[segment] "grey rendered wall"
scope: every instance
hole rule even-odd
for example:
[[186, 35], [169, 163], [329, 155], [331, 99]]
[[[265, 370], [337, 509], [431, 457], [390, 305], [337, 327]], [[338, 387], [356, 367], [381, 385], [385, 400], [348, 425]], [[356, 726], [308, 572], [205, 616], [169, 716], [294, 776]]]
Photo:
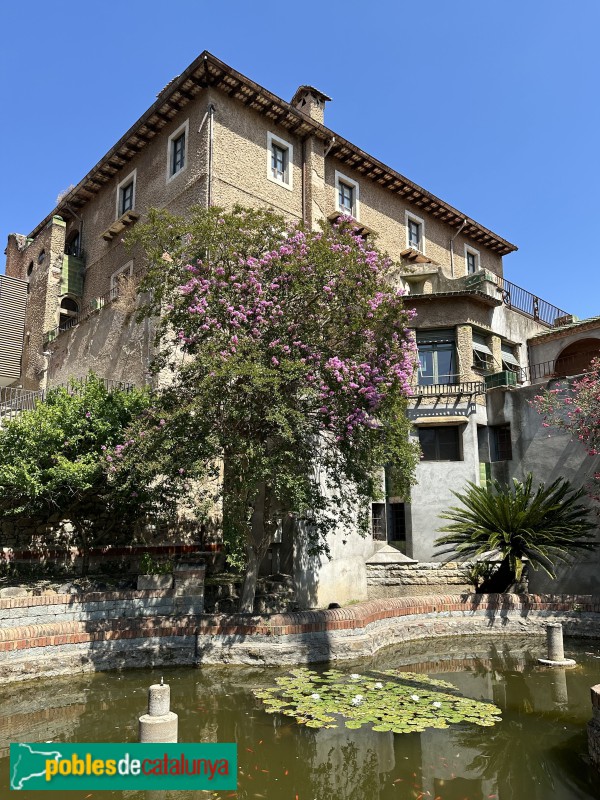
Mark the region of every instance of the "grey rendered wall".
[[[492, 477], [507, 482], [514, 477], [521, 479], [529, 472], [533, 473], [535, 480], [550, 483], [559, 478], [563, 477], [571, 481], [574, 487], [585, 486], [600, 468], [600, 458], [589, 457], [582, 445], [568, 434], [552, 427], [544, 427], [542, 418], [529, 403], [540, 390], [538, 385], [507, 391], [498, 388], [488, 392], [488, 416], [491, 424], [509, 423], [511, 427], [512, 449], [512, 460], [492, 463]], [[574, 565], [559, 566], [557, 580], [553, 581], [542, 572], [533, 572], [529, 590], [536, 592], [560, 592], [597, 593], [600, 589], [600, 530], [597, 530], [598, 550], [577, 555]]]

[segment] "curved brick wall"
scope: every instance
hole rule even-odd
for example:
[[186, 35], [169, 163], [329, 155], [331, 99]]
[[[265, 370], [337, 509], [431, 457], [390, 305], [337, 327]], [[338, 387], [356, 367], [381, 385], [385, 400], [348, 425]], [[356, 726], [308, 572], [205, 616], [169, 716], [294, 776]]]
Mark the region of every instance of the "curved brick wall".
[[541, 595], [442, 595], [369, 601], [345, 608], [260, 616], [227, 615], [206, 615], [199, 613], [202, 597], [182, 597], [171, 591], [96, 593], [81, 597], [62, 595], [0, 599], [0, 678], [9, 681], [83, 671], [166, 664], [198, 665], [204, 663], [260, 663], [277, 665], [354, 658], [373, 654], [382, 647], [399, 642], [429, 637], [481, 634], [544, 634], [547, 620], [562, 621], [567, 635], [600, 637], [600, 597]]

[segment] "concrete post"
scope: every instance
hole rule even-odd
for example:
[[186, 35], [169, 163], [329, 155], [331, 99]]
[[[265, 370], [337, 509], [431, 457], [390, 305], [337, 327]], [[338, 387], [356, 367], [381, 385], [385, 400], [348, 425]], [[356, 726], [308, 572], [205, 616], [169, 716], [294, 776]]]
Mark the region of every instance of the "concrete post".
[[592, 762], [596, 768], [600, 771], [600, 683], [591, 688], [591, 695], [593, 714], [592, 718], [588, 724], [588, 742], [590, 757]]
[[178, 715], [170, 711], [170, 687], [162, 683], [150, 686], [148, 698], [148, 713], [139, 717], [139, 742], [144, 743], [178, 743]]
[[544, 659], [539, 658], [538, 663], [545, 666], [559, 666], [564, 667], [571, 666], [575, 666], [576, 662], [572, 659], [566, 659], [564, 655], [563, 638], [562, 624], [558, 623], [548, 623], [546, 627], [547, 637], [547, 641], [548, 657]]

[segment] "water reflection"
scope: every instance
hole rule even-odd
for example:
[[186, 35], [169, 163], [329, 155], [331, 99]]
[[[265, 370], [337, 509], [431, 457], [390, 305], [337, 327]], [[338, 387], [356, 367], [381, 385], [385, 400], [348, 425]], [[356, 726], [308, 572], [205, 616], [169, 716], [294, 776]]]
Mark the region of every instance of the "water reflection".
[[[283, 670], [213, 667], [201, 670], [175, 669], [164, 674], [171, 686], [172, 708], [178, 712], [181, 741], [238, 742], [239, 790], [220, 797], [312, 800], [395, 800], [407, 798], [451, 800], [598, 800], [600, 778], [594, 777], [586, 759], [585, 725], [590, 716], [589, 687], [600, 681], [599, 647], [570, 647], [581, 666], [574, 670], [538, 668], [536, 661], [544, 640], [508, 639], [500, 647], [493, 641], [467, 639], [413, 643], [346, 666], [349, 672], [372, 669], [403, 668], [451, 681], [464, 695], [498, 704], [503, 710], [503, 721], [490, 729], [459, 724], [448, 729], [401, 735], [340, 728], [316, 730], [298, 727], [290, 718], [268, 714], [250, 692], [253, 687], [270, 684]], [[137, 717], [146, 709], [146, 689], [161, 673], [141, 670], [122, 673], [109, 673], [4, 687], [0, 692], [0, 797], [8, 790], [8, 742], [13, 741], [137, 741]], [[94, 800], [105, 797], [158, 800], [211, 797], [204, 792], [93, 793]], [[58, 794], [47, 792], [44, 797], [50, 800]]]

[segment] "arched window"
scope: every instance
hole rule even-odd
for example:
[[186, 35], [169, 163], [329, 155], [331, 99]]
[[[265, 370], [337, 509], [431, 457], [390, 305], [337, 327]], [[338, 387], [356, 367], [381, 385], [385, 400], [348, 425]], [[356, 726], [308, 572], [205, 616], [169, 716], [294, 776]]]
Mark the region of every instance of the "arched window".
[[593, 358], [600, 357], [600, 338], [588, 338], [574, 342], [562, 350], [555, 362], [554, 376], [559, 377], [563, 377], [569, 375], [577, 375], [583, 373], [589, 366]]
[[80, 253], [81, 249], [80, 244], [80, 236], [78, 231], [75, 231], [69, 238], [65, 246], [65, 254], [73, 256], [80, 257]]
[[28, 278], [32, 274], [34, 266], [34, 262], [32, 261], [31, 261], [28, 266], [27, 270], [27, 274]]
[[61, 302], [60, 307], [59, 330], [66, 330], [73, 326], [76, 322], [76, 318], [79, 312], [79, 306], [76, 301], [69, 297], [64, 297]]

